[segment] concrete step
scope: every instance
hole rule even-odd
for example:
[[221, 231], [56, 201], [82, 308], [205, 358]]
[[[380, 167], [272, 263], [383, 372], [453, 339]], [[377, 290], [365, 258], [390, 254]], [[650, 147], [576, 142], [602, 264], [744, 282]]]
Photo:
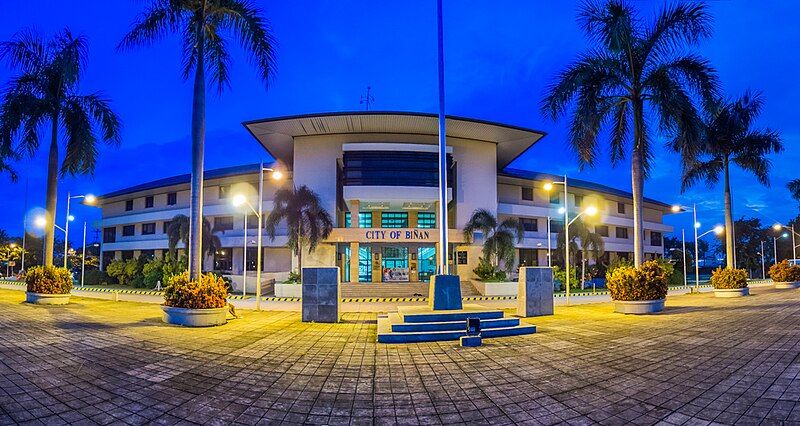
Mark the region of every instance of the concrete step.
[[440, 310], [434, 311], [426, 306], [400, 306], [397, 311], [400, 319], [404, 323], [432, 323], [464, 321], [468, 318], [479, 318], [483, 321], [486, 320], [503, 318], [504, 315], [502, 311], [483, 307], [479, 305], [471, 305], [465, 304], [461, 310]]
[[[377, 337], [379, 343], [412, 343], [457, 340], [466, 335], [466, 330], [458, 331], [451, 331], [406, 332], [379, 332]], [[484, 338], [492, 338], [532, 334], [536, 333], [536, 326], [532, 325], [520, 325], [511, 327], [502, 327], [482, 330], [481, 335]], [[388, 318], [383, 318], [384, 321], [388, 322]], [[382, 320], [379, 317], [379, 325]]]
[[[392, 332], [418, 332], [441, 331], [462, 331], [466, 329], [466, 321], [431, 322], [429, 323], [404, 323], [400, 320], [400, 316], [396, 313], [390, 313], [388, 314]], [[496, 328], [501, 328], [514, 327], [520, 325], [519, 318], [499, 318], [493, 319], [481, 320], [481, 329], [484, 330]]]

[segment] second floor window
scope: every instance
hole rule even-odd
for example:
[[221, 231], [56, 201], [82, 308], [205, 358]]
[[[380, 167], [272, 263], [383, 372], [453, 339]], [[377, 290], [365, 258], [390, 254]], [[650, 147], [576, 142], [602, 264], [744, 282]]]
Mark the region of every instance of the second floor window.
[[167, 205], [176, 205], [177, 203], [177, 194], [176, 192], [172, 192], [167, 194]]
[[155, 234], [156, 224], [154, 223], [143, 223], [142, 226], [142, 235], [151, 235]]
[[164, 221], [162, 227], [162, 232], [163, 234], [167, 234], [171, 222], [169, 221]]
[[247, 218], [247, 229], [257, 229], [258, 227], [258, 220], [256, 215], [248, 215]]
[[408, 227], [408, 212], [383, 212], [381, 218], [381, 224], [382, 228], [404, 228]]
[[221, 185], [218, 187], [219, 189], [218, 199], [223, 199], [227, 198], [230, 190], [230, 186], [226, 185]]
[[521, 189], [521, 194], [522, 200], [531, 201], [533, 201], [533, 188], [523, 187]]
[[549, 203], [552, 204], [559, 204], [560, 200], [559, 198], [559, 194], [556, 192], [551, 192], [549, 196]]
[[538, 223], [537, 219], [529, 218], [519, 218], [519, 222], [525, 232], [537, 232], [538, 230]]
[[596, 225], [595, 228], [595, 233], [603, 237], [608, 237], [609, 235], [609, 230], [608, 226], [604, 225]]
[[564, 226], [563, 224], [563, 220], [551, 220], [551, 224], [550, 229], [551, 233], [557, 234], [563, 231]]
[[122, 229], [122, 236], [134, 236], [135, 234], [135, 225], [124, 225]]
[[435, 228], [436, 224], [436, 214], [432, 212], [418, 212], [418, 219], [417, 224], [418, 228]]
[[116, 241], [116, 227], [108, 227], [103, 229], [103, 242], [106, 243], [112, 243]]
[[625, 214], [625, 204], [621, 202], [618, 202], [617, 209], [619, 214]]
[[133, 200], [126, 200], [125, 205], [125, 211], [132, 211], [133, 209]]
[[628, 230], [627, 228], [617, 227], [616, 230], [616, 237], [622, 239], [628, 239]]
[[659, 232], [651, 232], [650, 234], [650, 238], [651, 246], [661, 246], [662, 244], [662, 234]]
[[154, 204], [154, 197], [152, 196], [148, 196], [146, 197], [145, 198], [145, 208], [152, 208]]
[[233, 216], [221, 216], [214, 218], [214, 229], [217, 231], [227, 231], [233, 229]]

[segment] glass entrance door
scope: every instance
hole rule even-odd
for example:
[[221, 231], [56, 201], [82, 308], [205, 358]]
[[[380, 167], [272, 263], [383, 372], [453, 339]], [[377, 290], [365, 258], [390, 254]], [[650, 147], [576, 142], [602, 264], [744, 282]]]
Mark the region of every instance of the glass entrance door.
[[382, 282], [409, 282], [408, 247], [401, 247], [391, 246], [382, 248]]
[[435, 247], [418, 247], [418, 261], [419, 281], [424, 282], [428, 282], [431, 276], [435, 274], [436, 270], [436, 252]]
[[372, 282], [372, 252], [370, 246], [359, 246], [358, 261], [358, 265], [359, 271], [358, 282]]

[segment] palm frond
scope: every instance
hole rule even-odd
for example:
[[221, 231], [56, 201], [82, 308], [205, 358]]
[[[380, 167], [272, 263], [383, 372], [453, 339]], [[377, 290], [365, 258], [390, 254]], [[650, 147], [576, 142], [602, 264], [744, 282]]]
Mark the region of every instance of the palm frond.
[[154, 0], [148, 8], [141, 14], [137, 18], [134, 22], [131, 29], [123, 38], [117, 46], [117, 50], [125, 50], [144, 45], [150, 45], [163, 38], [170, 33], [180, 32], [187, 19], [188, 11], [188, 1], [164, 0]]
[[712, 18], [706, 5], [700, 2], [683, 2], [679, 3], [668, 4], [660, 10], [653, 24], [645, 33], [643, 39], [643, 50], [648, 57], [651, 52], [657, 55], [666, 55], [684, 45], [694, 45], [703, 39], [711, 36], [712, 30]]
[[497, 228], [498, 224], [496, 219], [493, 213], [486, 209], [476, 209], [472, 214], [470, 218], [463, 228], [463, 232], [467, 241], [470, 242], [474, 239], [474, 233], [477, 231], [481, 232], [483, 238], [487, 238], [493, 229]]
[[792, 196], [795, 200], [800, 201], [800, 179], [794, 179], [787, 183], [787, 188], [790, 192]]
[[256, 67], [262, 81], [267, 85], [275, 74], [277, 66], [277, 60], [275, 55], [277, 43], [272, 33], [271, 25], [263, 16], [263, 11], [247, 0], [219, 0], [215, 2], [219, 13], [222, 17], [220, 24], [223, 28], [232, 29], [244, 49], [249, 56], [250, 61]]
[[30, 29], [26, 29], [17, 33], [13, 36], [11, 41], [4, 42], [0, 42], [0, 60], [6, 60], [11, 68], [21, 70], [25, 73], [34, 73], [41, 69], [48, 60], [45, 44], [39, 34]]
[[578, 21], [585, 33], [593, 40], [602, 43], [610, 52], [621, 52], [627, 50], [636, 44], [636, 36], [638, 32], [638, 19], [633, 8], [624, 1], [618, 0], [608, 0], [606, 1], [585, 1], [580, 7]]

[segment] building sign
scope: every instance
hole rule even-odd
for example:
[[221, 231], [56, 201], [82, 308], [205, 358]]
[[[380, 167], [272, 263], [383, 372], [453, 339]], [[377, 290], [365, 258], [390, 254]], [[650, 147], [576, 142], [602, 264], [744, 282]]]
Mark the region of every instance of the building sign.
[[369, 229], [364, 231], [364, 236], [367, 241], [428, 241], [431, 239], [430, 230], [414, 229], [395, 230], [385, 229]]

